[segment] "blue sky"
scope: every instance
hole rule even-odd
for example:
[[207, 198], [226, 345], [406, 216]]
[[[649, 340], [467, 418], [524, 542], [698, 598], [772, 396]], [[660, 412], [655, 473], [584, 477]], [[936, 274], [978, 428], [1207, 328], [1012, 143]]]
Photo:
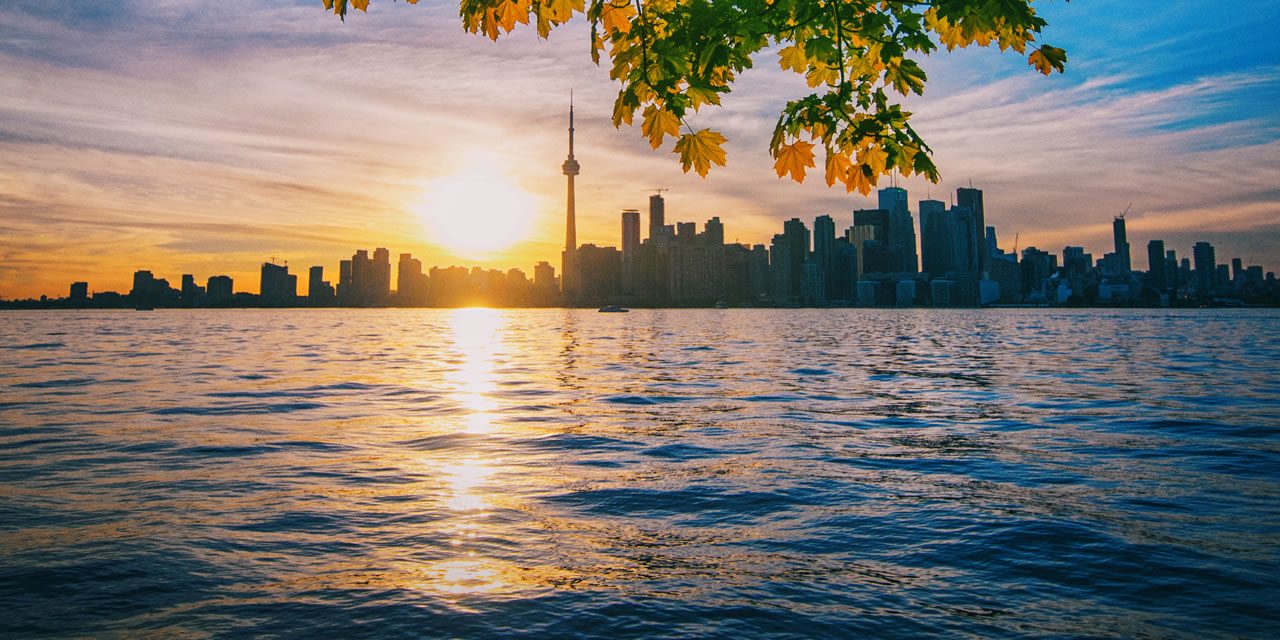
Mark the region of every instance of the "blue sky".
[[[729, 165], [705, 180], [683, 174], [669, 150], [653, 152], [635, 129], [615, 130], [608, 122], [616, 86], [587, 56], [582, 22], [560, 29], [545, 43], [524, 32], [494, 43], [462, 32], [453, 4], [425, 0], [417, 6], [375, 0], [371, 10], [340, 23], [314, 0], [121, 0], [116, 2], [50, 1], [0, 5], [0, 296], [61, 294], [71, 278], [88, 278], [95, 289], [125, 288], [133, 268], [151, 268], [164, 275], [230, 273], [252, 290], [257, 263], [270, 256], [332, 267], [357, 247], [384, 246], [421, 255], [427, 265], [476, 262], [432, 243], [408, 208], [425, 183], [476, 157], [500, 166], [541, 203], [536, 235], [491, 265], [521, 267], [556, 256], [561, 229], [564, 98], [572, 86], [578, 95], [580, 241], [616, 245], [619, 210], [644, 206], [649, 188], [668, 187], [668, 218], [702, 221], [720, 215], [732, 240], [764, 243], [786, 218], [832, 214], [842, 221], [871, 201], [810, 180], [801, 186], [775, 177], [765, 148], [782, 102], [806, 90], [798, 76], [779, 70], [770, 52], [742, 76], [722, 108], [697, 114], [695, 126], [718, 128], [728, 135]], [[1054, 252], [1071, 243], [1101, 254], [1109, 244], [1111, 217], [1133, 202], [1129, 226], [1135, 266], [1145, 267], [1144, 243], [1157, 237], [1185, 256], [1196, 240], [1212, 241], [1221, 259], [1238, 256], [1275, 271], [1280, 247], [1280, 40], [1270, 32], [1280, 21], [1280, 3], [1145, 2], [1040, 0], [1034, 5], [1051, 22], [1042, 39], [1069, 51], [1068, 72], [1047, 79], [1031, 71], [1021, 56], [980, 49], [938, 54], [922, 62], [931, 77], [925, 95], [908, 102], [944, 176], [941, 185], [906, 180], [912, 200], [941, 197], [970, 182], [986, 191], [988, 221], [997, 225], [1003, 247], [1035, 245]]]

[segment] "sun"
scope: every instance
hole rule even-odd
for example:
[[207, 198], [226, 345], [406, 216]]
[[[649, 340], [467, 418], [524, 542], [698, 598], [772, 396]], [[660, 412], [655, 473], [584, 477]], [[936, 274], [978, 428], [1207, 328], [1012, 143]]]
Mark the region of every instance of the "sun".
[[411, 208], [422, 224], [427, 241], [463, 258], [482, 260], [494, 258], [513, 246], [529, 238], [534, 229], [539, 207], [538, 199], [521, 188], [501, 167], [500, 162], [492, 158], [475, 158], [456, 173], [426, 182], [421, 197]]

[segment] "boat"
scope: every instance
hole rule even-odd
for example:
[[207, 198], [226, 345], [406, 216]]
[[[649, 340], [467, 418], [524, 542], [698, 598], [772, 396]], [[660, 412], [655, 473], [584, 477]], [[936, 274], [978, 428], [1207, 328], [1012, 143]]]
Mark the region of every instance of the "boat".
[[630, 310], [617, 305], [606, 305], [599, 308], [597, 312], [604, 313], [626, 313]]

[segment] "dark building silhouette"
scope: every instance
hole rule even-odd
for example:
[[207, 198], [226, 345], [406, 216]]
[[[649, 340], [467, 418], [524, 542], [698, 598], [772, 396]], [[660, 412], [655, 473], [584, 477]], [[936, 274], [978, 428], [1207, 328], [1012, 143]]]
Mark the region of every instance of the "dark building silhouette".
[[273, 306], [291, 305], [296, 303], [297, 289], [297, 276], [289, 274], [287, 266], [266, 262], [261, 265], [260, 298], [264, 305]]
[[968, 226], [964, 231], [970, 235], [967, 244], [971, 253], [971, 269], [966, 269], [982, 274], [986, 269], [986, 261], [982, 250], [986, 245], [983, 235], [985, 228], [985, 213], [982, 190], [973, 188], [958, 188], [957, 193], [957, 206], [968, 210], [970, 215]]
[[308, 294], [307, 292], [308, 303], [313, 306], [326, 306], [335, 303], [335, 291], [330, 282], [324, 280], [324, 271], [323, 266], [313, 266], [309, 269], [308, 284]]
[[1195, 289], [1198, 296], [1209, 297], [1215, 292], [1216, 268], [1216, 261], [1214, 248], [1210, 243], [1201, 241], [1196, 243], [1193, 247], [1193, 253], [1195, 272]]
[[1168, 268], [1163, 240], [1149, 240], [1147, 249], [1149, 268], [1148, 273], [1151, 288], [1159, 292], [1163, 292], [1170, 288]]
[[219, 304], [229, 302], [233, 296], [233, 279], [225, 274], [208, 278], [206, 285], [206, 299], [212, 303]]
[[571, 95], [568, 134], [568, 155], [562, 166], [563, 173], [567, 180], [566, 223], [566, 238], [565, 247], [562, 253], [561, 285], [565, 297], [572, 301], [580, 294], [579, 282], [581, 265], [577, 251], [575, 197], [575, 177], [580, 173], [580, 166], [574, 157], [574, 115]]
[[633, 296], [638, 293], [637, 288], [637, 260], [641, 244], [640, 229], [640, 214], [638, 210], [626, 210], [621, 213], [622, 263], [622, 291], [629, 296]]
[[665, 201], [660, 193], [649, 196], [649, 239], [656, 239], [664, 234], [665, 222]]
[[913, 221], [909, 210], [908, 191], [898, 187], [888, 187], [878, 191], [878, 207], [888, 213], [888, 238], [886, 243], [896, 256], [897, 262], [890, 271], [912, 273], [919, 271], [919, 262], [916, 249], [916, 238]]
[[408, 253], [401, 253], [399, 257], [397, 268], [397, 282], [396, 301], [399, 306], [420, 306], [426, 303], [428, 290], [428, 277], [423, 271], [423, 266], [420, 260], [414, 258]]
[[75, 303], [83, 303], [88, 301], [88, 282], [74, 282], [70, 284], [69, 296], [69, 300]]
[[946, 210], [946, 203], [935, 200], [922, 200], [919, 204], [920, 221], [919, 219], [922, 271], [934, 277], [939, 277], [948, 271], [955, 270], [954, 249], [955, 243], [955, 227], [952, 217]]
[[1126, 232], [1125, 219], [1123, 216], [1118, 216], [1113, 221], [1113, 232], [1114, 252], [1117, 257], [1117, 262], [1116, 266], [1118, 274], [1127, 275], [1132, 271], [1131, 258], [1131, 254]]

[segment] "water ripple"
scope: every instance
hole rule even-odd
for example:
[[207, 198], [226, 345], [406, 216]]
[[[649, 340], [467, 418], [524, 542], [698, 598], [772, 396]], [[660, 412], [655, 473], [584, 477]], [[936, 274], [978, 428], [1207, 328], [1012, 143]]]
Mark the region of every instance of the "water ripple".
[[255, 310], [5, 314], [0, 334], [0, 636], [761, 637], [1272, 637], [1280, 622], [1280, 426], [1280, 342], [1275, 311], [639, 310], [621, 317], [563, 310]]

